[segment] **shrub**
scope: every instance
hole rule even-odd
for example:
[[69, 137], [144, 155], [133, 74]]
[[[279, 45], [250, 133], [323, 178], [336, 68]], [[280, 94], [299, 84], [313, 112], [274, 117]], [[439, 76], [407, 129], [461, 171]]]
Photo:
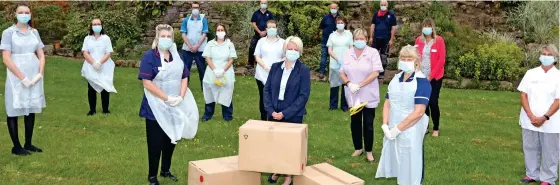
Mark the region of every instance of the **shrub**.
[[477, 80], [508, 81], [512, 82], [517, 80], [521, 71], [519, 64], [523, 59], [524, 55], [521, 49], [516, 44], [503, 42], [502, 40], [494, 43], [482, 45], [474, 51], [468, 53], [460, 57], [455, 69], [456, 75]]
[[39, 32], [43, 41], [47, 43], [54, 40], [60, 40], [67, 34], [65, 18], [63, 14], [62, 10], [59, 6], [53, 5], [48, 5], [46, 6], [40, 6], [34, 9], [34, 18], [33, 22], [34, 26]]
[[535, 42], [541, 44], [547, 44], [552, 41], [555, 41], [558, 46], [559, 34], [558, 30], [559, 22], [559, 3], [555, 1], [528, 1], [509, 12], [508, 19], [509, 24], [518, 29], [522, 30], [527, 43], [531, 43]]
[[[329, 2], [323, 1], [277, 1], [273, 2], [270, 2], [270, 11], [276, 16], [278, 21], [282, 22], [282, 25], [277, 26], [284, 26], [278, 28], [283, 30], [282, 32], [284, 37], [291, 36], [297, 36], [301, 38], [305, 45], [312, 46], [322, 43], [320, 38], [319, 40], [319, 25], [324, 15], [329, 12], [328, 8]], [[343, 14], [342, 10], [339, 14]]]
[[[250, 41], [254, 34], [254, 30], [250, 21], [252, 16], [256, 9], [258, 3], [248, 1], [246, 2], [240, 2], [224, 4], [220, 3], [211, 3], [212, 7], [223, 16], [231, 17], [233, 24], [232, 23], [228, 29], [229, 35], [235, 42], [236, 49], [250, 46], [249, 45]], [[212, 23], [209, 26], [208, 40], [215, 39], [215, 31], [216, 25]], [[281, 31], [279, 28], [279, 34]], [[280, 34], [280, 36], [284, 36]]]
[[461, 77], [459, 59], [466, 54], [476, 49], [477, 47], [485, 42], [482, 36], [478, 33], [469, 25], [457, 25], [457, 27], [453, 33], [449, 32], [444, 32], [441, 36], [445, 39], [446, 49], [446, 68], [445, 77], [453, 79], [460, 79]]

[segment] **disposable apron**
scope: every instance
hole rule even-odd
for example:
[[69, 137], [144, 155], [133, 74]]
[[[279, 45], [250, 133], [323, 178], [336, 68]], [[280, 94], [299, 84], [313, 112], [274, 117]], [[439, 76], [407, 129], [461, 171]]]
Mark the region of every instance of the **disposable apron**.
[[[425, 114], [416, 124], [400, 133], [395, 140], [390, 140], [384, 136], [383, 147], [379, 164], [376, 174], [376, 178], [386, 178], [397, 177], [397, 181], [399, 185], [417, 185], [421, 184], [423, 173], [423, 143], [424, 135], [428, 125], [429, 119]], [[424, 78], [424, 75], [418, 70], [415, 76], [411, 82], [400, 82], [399, 78], [402, 74], [402, 72], [396, 75], [390, 83], [389, 87], [390, 99], [389, 128], [391, 129], [399, 124], [414, 111], [414, 106], [415, 94], [417, 87], [417, 78]]]
[[[7, 116], [13, 117], [29, 115], [31, 113], [40, 113], [46, 105], [43, 86], [43, 79], [39, 80], [36, 84], [28, 88], [23, 85], [20, 79], [15, 76], [8, 68], [5, 88], [5, 101]], [[40, 62], [35, 53], [31, 52], [29, 53], [22, 53], [20, 54], [12, 53], [11, 58], [16, 67], [20, 70], [21, 73], [30, 80], [34, 78], [40, 71]], [[39, 42], [33, 32], [29, 30], [29, 34], [22, 36], [18, 36], [18, 34], [12, 34], [12, 47], [29, 48], [36, 48]]]
[[[197, 106], [193, 95], [190, 89], [187, 90], [183, 98], [184, 100], [178, 105], [173, 107], [168, 105], [161, 99], [154, 96], [146, 89], [144, 89], [145, 95], [156, 120], [162, 129], [171, 140], [172, 144], [176, 144], [181, 138], [190, 139], [194, 138], [197, 132], [199, 115]], [[173, 56], [174, 61], [166, 65], [161, 56], [162, 67], [159, 67], [159, 72], [153, 80], [152, 82], [159, 88], [169, 96], [180, 96], [182, 75], [184, 69], [184, 65], [180, 58], [174, 45], [170, 51]]]
[[[212, 69], [208, 65], [206, 71], [210, 71], [204, 74], [203, 83], [203, 92], [206, 104], [213, 103], [215, 102], [222, 105], [228, 107], [231, 105], [234, 87], [235, 78], [234, 67], [235, 66], [231, 65], [228, 70], [224, 72], [223, 77], [216, 77]], [[220, 45], [216, 45], [207, 47], [207, 48], [212, 50], [212, 54], [211, 58], [215, 67], [219, 69], [224, 69], [227, 64], [230, 57], [229, 47], [227, 42]], [[215, 79], [219, 79], [221, 81], [226, 83], [222, 86], [219, 86], [215, 83]]]
[[[338, 58], [340, 60], [338, 61], [331, 57], [330, 59], [329, 68], [330, 68], [329, 73], [329, 77], [330, 87], [338, 87], [342, 85], [342, 81], [340, 77], [340, 69], [342, 64], [344, 53], [348, 51], [352, 43], [352, 39], [351, 34], [347, 37], [342, 35], [332, 36], [331, 37], [333, 46], [332, 44], [333, 51]], [[336, 32], [332, 33], [335, 34], [339, 34]]]
[[[198, 18], [198, 20], [191, 20], [192, 18], [191, 16], [187, 17], [187, 31], [186, 35], [189, 42], [192, 46], [197, 45], [195, 44], [199, 42], [202, 35], [203, 24], [204, 14], [200, 14]], [[197, 51], [200, 52], [204, 51], [205, 48], [207, 43], [207, 38], [205, 38], [204, 43], [203, 41]], [[191, 50], [187, 47], [185, 43], [183, 45], [183, 50], [189, 51]]]
[[[82, 67], [82, 76], [86, 78], [90, 85], [98, 92], [104, 91], [116, 93], [117, 92], [113, 84], [113, 80], [115, 64], [110, 57], [106, 62], [102, 64], [100, 71], [96, 71], [93, 66], [93, 65], [85, 61]], [[94, 61], [100, 61], [106, 53], [106, 45], [102, 42], [91, 42], [91, 48], [88, 52]], [[90, 38], [93, 39], [93, 37]]]

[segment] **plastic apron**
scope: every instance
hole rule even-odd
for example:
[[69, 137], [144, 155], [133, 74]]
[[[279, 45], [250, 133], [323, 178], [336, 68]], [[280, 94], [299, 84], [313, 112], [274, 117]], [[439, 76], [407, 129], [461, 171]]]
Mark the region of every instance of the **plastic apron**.
[[340, 61], [336, 61], [335, 59], [331, 57], [330, 60], [329, 66], [330, 70], [329, 71], [329, 75], [330, 87], [338, 87], [342, 85], [342, 81], [340, 77], [340, 72], [339, 72], [342, 64], [344, 53], [349, 50], [349, 46], [351, 46], [353, 38], [352, 39], [352, 34], [347, 35], [349, 31], [345, 30], [342, 35], [339, 35], [336, 31], [331, 34], [331, 36], [335, 35], [336, 34], [337, 36], [332, 38], [331, 37], [333, 46], [332, 44], [333, 51]]
[[[422, 183], [423, 169], [423, 141], [429, 120], [428, 116], [424, 115], [416, 124], [400, 133], [395, 140], [390, 140], [384, 136], [383, 147], [379, 164], [376, 174], [376, 178], [384, 177], [386, 178], [397, 177], [397, 181], [399, 185], [418, 185]], [[418, 70], [415, 76], [411, 82], [400, 82], [399, 78], [402, 74], [402, 72], [396, 75], [390, 83], [389, 88], [390, 98], [389, 129], [396, 126], [414, 111], [414, 103], [417, 86], [416, 78], [422, 78], [425, 76]]]
[[[192, 16], [187, 17], [187, 31], [186, 36], [190, 44], [194, 46], [195, 44], [199, 42], [202, 34], [203, 24], [203, 22], [204, 14], [200, 14], [197, 21], [191, 19]], [[207, 38], [205, 38], [204, 42], [202, 42], [201, 46], [198, 48], [198, 52], [202, 52], [205, 48], [207, 43]], [[183, 45], [183, 50], [189, 51], [191, 50], [187, 47], [185, 43]]]
[[[228, 107], [231, 105], [234, 87], [235, 77], [234, 68], [233, 63], [228, 70], [224, 72], [223, 77], [217, 78], [214, 73], [210, 66], [207, 66], [206, 71], [210, 71], [204, 74], [203, 83], [203, 92], [206, 104], [213, 103], [215, 102], [222, 105]], [[206, 56], [211, 58], [213, 63], [216, 68], [220, 68], [224, 69], [230, 57], [230, 41], [228, 40], [220, 45], [215, 42], [209, 42], [207, 49], [211, 50], [211, 56]], [[223, 86], [219, 86], [214, 82], [215, 78], [225, 83]]]
[[[171, 140], [171, 143], [175, 144], [182, 138], [190, 139], [194, 138], [197, 132], [199, 115], [197, 106], [193, 95], [190, 89], [187, 89], [183, 101], [178, 105], [173, 107], [168, 105], [161, 99], [153, 95], [146, 89], [144, 89], [145, 94], [148, 103], [158, 123], [162, 129]], [[162, 67], [159, 67], [159, 72], [153, 80], [152, 82], [165, 93], [170, 96], [180, 96], [182, 75], [183, 73], [184, 65], [179, 56], [175, 44], [170, 48], [170, 52], [175, 60], [169, 64], [164, 65], [163, 57], [161, 57]]]
[[[113, 84], [113, 80], [115, 64], [110, 57], [106, 62], [102, 64], [100, 71], [96, 71], [93, 66], [93, 65], [85, 61], [82, 67], [82, 76], [86, 78], [90, 85], [98, 92], [104, 91], [116, 93], [117, 92]], [[90, 55], [94, 61], [100, 61], [106, 53], [106, 49], [107, 45], [106, 46], [105, 42], [96, 41], [88, 42], [88, 51]], [[91, 39], [96, 39], [92, 36], [87, 36]], [[98, 38], [102, 40], [102, 37]]]
[[[15, 76], [8, 68], [5, 89], [5, 99], [7, 116], [12, 117], [29, 115], [31, 113], [40, 113], [46, 105], [43, 86], [43, 79], [39, 80], [36, 84], [28, 88], [23, 85], [20, 79]], [[34, 52], [30, 52], [28, 53], [12, 53], [11, 58], [13, 62], [23, 75], [30, 80], [40, 73], [40, 61]], [[12, 34], [12, 47], [29, 48], [37, 48], [39, 41], [31, 29], [26, 36], [20, 36], [16, 33]]]

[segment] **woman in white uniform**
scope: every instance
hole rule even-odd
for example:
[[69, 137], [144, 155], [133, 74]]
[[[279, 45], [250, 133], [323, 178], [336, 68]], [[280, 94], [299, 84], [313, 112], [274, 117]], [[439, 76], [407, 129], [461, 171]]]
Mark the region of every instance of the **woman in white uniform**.
[[276, 21], [270, 19], [267, 23], [267, 36], [259, 40], [256, 46], [254, 55], [255, 59], [258, 64], [255, 74], [256, 82], [258, 87], [260, 99], [259, 100], [260, 115], [260, 119], [266, 121], [267, 119], [267, 113], [264, 107], [263, 94], [263, 89], [266, 83], [272, 64], [282, 61], [283, 55], [284, 39], [280, 38], [277, 34], [277, 28]]
[[560, 118], [558, 111], [560, 95], [560, 72], [555, 66], [558, 62], [558, 49], [552, 44], [542, 48], [540, 59], [541, 65], [526, 72], [518, 88], [521, 93], [521, 102], [522, 106], [521, 110], [519, 123], [522, 129], [523, 148], [525, 167], [525, 178], [521, 179], [521, 183], [529, 183], [541, 181], [541, 185], [554, 185], [558, 177]]
[[421, 62], [416, 48], [412, 46], [408, 45], [400, 51], [398, 68], [402, 71], [393, 78], [389, 85], [385, 103], [384, 103], [382, 128], [385, 135], [383, 143], [383, 147], [379, 164], [376, 174], [376, 178], [389, 178], [396, 177], [398, 185], [418, 185], [422, 184], [424, 172], [423, 163], [423, 140], [429, 119], [425, 113], [426, 106], [428, 105], [431, 92], [431, 86], [425, 75], [421, 71]]
[[85, 77], [88, 82], [88, 99], [90, 111], [86, 114], [89, 116], [96, 114], [97, 93], [101, 93], [103, 114], [109, 114], [109, 92], [115, 93], [117, 92], [113, 84], [113, 78], [115, 66], [114, 62], [110, 58], [113, 51], [111, 40], [105, 33], [101, 19], [94, 19], [90, 27], [89, 35], [85, 37], [82, 49], [83, 55], [85, 59], [82, 69], [82, 76]]
[[[339, 90], [342, 83], [339, 72], [342, 65], [344, 53], [351, 49], [353, 45], [353, 36], [350, 31], [345, 29], [346, 27], [346, 23], [345, 19], [341, 17], [336, 17], [336, 23], [337, 31], [331, 33], [327, 42], [328, 52], [330, 56], [329, 72], [330, 90], [330, 103], [329, 110], [336, 110], [338, 106], [339, 95]], [[348, 110], [348, 105], [345, 98], [345, 93], [343, 88], [342, 91], [340, 108], [345, 112]]]
[[[7, 116], [7, 123], [10, 136], [13, 143], [12, 154], [19, 155], [28, 155], [32, 152], [42, 152], [42, 149], [32, 145], [32, 139], [36, 113], [41, 113], [42, 109], [46, 106], [43, 87], [43, 79], [45, 60], [43, 49], [44, 45], [41, 40], [38, 31], [31, 27], [31, 10], [26, 6], [18, 6], [16, 10], [17, 23], [3, 31], [0, 46], [2, 52], [3, 62], [7, 69], [7, 76], [5, 84], [5, 104]], [[18, 128], [17, 124], [19, 116], [24, 116], [25, 128], [25, 143], [24, 147], [21, 146], [18, 135]]]
[[208, 65], [203, 80], [203, 92], [206, 104], [205, 107], [205, 112], [202, 118], [203, 122], [211, 119], [214, 113], [216, 103], [221, 104], [222, 106], [222, 116], [225, 121], [231, 121], [233, 118], [233, 107], [232, 100], [235, 78], [233, 62], [237, 57], [234, 45], [227, 37], [227, 31], [224, 25], [218, 24], [216, 28], [216, 38], [208, 43], [202, 55], [206, 60]]
[[144, 95], [141, 106], [139, 115], [146, 119], [146, 131], [149, 161], [149, 167], [148, 180], [151, 185], [159, 185], [157, 178], [158, 167], [161, 159], [161, 171], [160, 176], [171, 180], [177, 182], [177, 178], [171, 174], [170, 169], [173, 152], [176, 144], [181, 138], [192, 139], [196, 134], [198, 126], [198, 111], [197, 106], [191, 91], [188, 87], [188, 78], [190, 73], [181, 59], [176, 46], [173, 42], [173, 28], [169, 25], [161, 25], [156, 26], [156, 37], [152, 45], [152, 49], [144, 53], [141, 62], [138, 78], [142, 81], [144, 88]]

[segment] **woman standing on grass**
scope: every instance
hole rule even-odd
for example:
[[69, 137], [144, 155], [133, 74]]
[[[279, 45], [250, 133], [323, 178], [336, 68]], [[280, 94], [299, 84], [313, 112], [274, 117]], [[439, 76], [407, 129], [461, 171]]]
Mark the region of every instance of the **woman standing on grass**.
[[431, 93], [431, 86], [425, 75], [421, 71], [421, 64], [419, 55], [417, 50], [411, 45], [403, 47], [399, 54], [399, 69], [403, 70], [393, 78], [389, 85], [383, 109], [383, 121], [382, 128], [385, 136], [383, 142], [383, 147], [380, 160], [376, 174], [376, 178], [389, 178], [396, 177], [399, 185], [418, 185], [422, 184], [424, 174], [423, 153], [423, 141], [428, 124], [429, 119], [425, 114], [425, 110], [429, 102], [429, 98]]
[[541, 181], [541, 185], [549, 185], [554, 184], [558, 178], [559, 146], [560, 124], [560, 114], [558, 114], [560, 94], [560, 72], [556, 67], [559, 56], [557, 48], [552, 43], [542, 48], [541, 55], [539, 59], [542, 64], [538, 67], [527, 71], [518, 88], [521, 93], [521, 102], [522, 106], [521, 110], [519, 123], [522, 129], [523, 149], [524, 154], [526, 175], [521, 181], [523, 183], [529, 183]]
[[208, 43], [202, 55], [206, 60], [208, 65], [203, 80], [203, 92], [206, 104], [205, 107], [205, 112], [202, 118], [203, 122], [210, 120], [214, 113], [216, 103], [221, 104], [222, 106], [222, 116], [225, 121], [231, 121], [233, 118], [233, 107], [232, 100], [235, 78], [233, 62], [237, 57], [234, 44], [229, 39], [227, 36], [227, 31], [224, 25], [218, 24], [216, 28], [216, 38]]
[[146, 119], [146, 131], [148, 150], [149, 172], [148, 179], [151, 185], [159, 185], [157, 178], [157, 174], [161, 155], [161, 171], [160, 176], [178, 182], [177, 178], [171, 174], [170, 169], [173, 152], [177, 141], [183, 138], [191, 139], [196, 135], [198, 124], [198, 110], [192, 93], [188, 87], [188, 78], [190, 73], [181, 59], [176, 46], [173, 42], [173, 27], [164, 24], [156, 26], [156, 37], [152, 45], [152, 49], [144, 53], [141, 62], [138, 78], [142, 81], [144, 88], [144, 95], [141, 106], [139, 115]]
[[90, 109], [87, 115], [90, 116], [96, 114], [97, 91], [101, 94], [103, 114], [109, 114], [109, 92], [117, 93], [117, 92], [113, 84], [113, 78], [115, 66], [114, 62], [110, 58], [113, 51], [111, 40], [109, 36], [105, 35], [105, 30], [100, 19], [94, 19], [89, 30], [89, 35], [85, 37], [82, 49], [83, 55], [85, 59], [82, 69], [82, 76], [85, 77], [88, 82], [88, 100]]
[[[8, 70], [5, 86], [5, 102], [7, 117], [7, 123], [10, 136], [13, 143], [12, 154], [19, 155], [28, 155], [32, 152], [42, 152], [42, 149], [32, 145], [32, 139], [36, 113], [40, 113], [46, 105], [43, 86], [43, 79], [45, 60], [45, 56], [43, 50], [44, 46], [37, 30], [31, 27], [31, 12], [28, 6], [17, 6], [16, 13], [17, 23], [3, 31], [0, 46], [2, 52], [3, 62]], [[18, 135], [18, 128], [17, 124], [19, 116], [24, 116], [25, 128], [25, 143], [24, 147], [21, 146]]]
[[[336, 17], [336, 23], [337, 31], [331, 33], [329, 37], [326, 45], [328, 48], [328, 52], [330, 56], [329, 72], [330, 90], [330, 103], [329, 110], [336, 110], [338, 106], [339, 95], [339, 91], [342, 81], [340, 75], [340, 69], [344, 60], [344, 53], [351, 49], [353, 44], [353, 38], [352, 33], [348, 30], [346, 30], [346, 20], [341, 17]], [[348, 111], [348, 104], [345, 98], [345, 93], [344, 88], [341, 91], [341, 102], [340, 107], [344, 112]]]

